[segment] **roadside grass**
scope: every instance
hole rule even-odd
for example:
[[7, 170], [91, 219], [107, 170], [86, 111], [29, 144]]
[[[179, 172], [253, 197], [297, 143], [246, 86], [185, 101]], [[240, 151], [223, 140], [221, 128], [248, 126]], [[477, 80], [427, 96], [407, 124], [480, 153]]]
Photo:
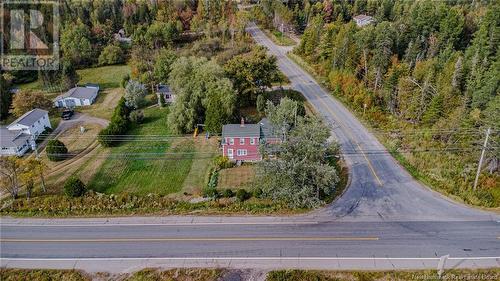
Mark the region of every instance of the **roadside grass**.
[[341, 280], [364, 281], [396, 281], [419, 280], [427, 281], [450, 280], [499, 280], [500, 276], [500, 269], [496, 268], [490, 269], [476, 269], [472, 270], [466, 269], [459, 269], [445, 270], [441, 278], [437, 274], [437, 270], [412, 270], [390, 271], [326, 271], [304, 270], [282, 270], [270, 271], [267, 276], [266, 281], [313, 281], [336, 281]]
[[113, 65], [109, 66], [105, 66], [92, 68], [88, 68], [77, 70], [77, 72], [80, 78], [79, 84], [91, 83], [95, 83], [100, 85], [101, 89], [116, 88], [120, 87], [120, 83], [122, 79], [126, 74], [131, 74], [130, 66], [126, 65]]
[[[134, 140], [126, 141], [116, 147], [112, 147], [106, 160], [89, 184], [89, 188], [99, 192], [103, 192], [108, 194], [125, 192], [138, 195], [146, 195], [152, 193], [163, 195], [179, 192], [182, 188], [184, 181], [190, 170], [193, 160], [194, 145], [193, 140], [186, 138], [172, 138], [160, 137], [171, 135], [167, 121], [168, 108], [154, 108], [144, 109], [144, 124], [136, 125], [129, 131], [129, 135], [137, 136]], [[150, 136], [154, 135], [158, 137], [141, 138], [141, 136]]]
[[60, 194], [54, 195], [44, 195], [33, 197], [29, 201], [24, 198], [13, 200], [9, 198], [2, 202], [4, 207], [0, 209], [0, 215], [18, 217], [41, 217], [52, 218], [75, 217], [100, 217], [150, 215], [160, 216], [177, 215], [201, 215], [205, 216], [214, 215], [285, 215], [301, 214], [311, 210], [309, 209], [291, 209], [285, 203], [264, 199], [252, 198], [243, 202], [228, 200], [220, 200], [191, 203], [184, 200], [175, 200], [170, 195], [161, 196], [153, 193], [146, 196], [138, 196], [128, 193], [122, 193], [110, 195], [88, 191], [84, 197], [72, 198]]
[[218, 281], [227, 270], [223, 269], [186, 268], [165, 270], [157, 269], [144, 269], [133, 273], [111, 274], [103, 272], [89, 273], [77, 270], [62, 270], [40, 269], [10, 269], [0, 268], [0, 280], [5, 281], [16, 281], [20, 280], [39, 281], [61, 280], [66, 281], [88, 281], [92, 280], [113, 281], [158, 281], [162, 280], [191, 281]]
[[250, 188], [254, 182], [255, 178], [255, 169], [254, 165], [248, 164], [244, 165], [220, 170], [218, 183], [217, 188], [222, 189], [233, 189], [246, 188]]
[[76, 111], [80, 112], [96, 117], [108, 120], [110, 120], [113, 113], [113, 107], [114, 109], [123, 95], [125, 91], [121, 88], [116, 88], [100, 91], [94, 104], [89, 106], [79, 107], [75, 108]]
[[[463, 160], [471, 155], [464, 155], [442, 154], [438, 156], [422, 153], [419, 155], [402, 153], [395, 148], [394, 140], [381, 134], [377, 138], [398, 162], [402, 166], [417, 180], [437, 191], [457, 201], [476, 206], [488, 208], [489, 210], [498, 211], [500, 202], [500, 192], [498, 188], [484, 188], [474, 192], [469, 188], [460, 188], [455, 180], [458, 173], [453, 165], [456, 161]], [[367, 116], [363, 116], [361, 112], [355, 110], [345, 96], [339, 96], [330, 91], [327, 78], [318, 74], [315, 67], [293, 52], [289, 52], [287, 56], [315, 79], [324, 88], [355, 115], [369, 130], [377, 129], [384, 130], [384, 122], [376, 122], [370, 118], [371, 112], [367, 112]], [[389, 129], [395, 126], [402, 130], [410, 131], [399, 123], [395, 120], [390, 119], [385, 126]], [[409, 147], [416, 144], [423, 143], [420, 139], [415, 142], [403, 143]], [[426, 143], [426, 145], [435, 145], [437, 144]], [[380, 115], [373, 114], [380, 119]], [[473, 185], [470, 181], [468, 185]]]
[[124, 280], [129, 281], [148, 281], [165, 280], [188, 281], [216, 281], [220, 279], [225, 269], [207, 269], [187, 268], [185, 269], [175, 269], [167, 270], [163, 271], [158, 269], [145, 269], [134, 273], [129, 277]]
[[[104, 280], [102, 281], [152, 281], [165, 280], [190, 281], [243, 280], [246, 274], [236, 269], [208, 268], [185, 268], [164, 270], [155, 268], [148, 268], [132, 273], [112, 274], [103, 272], [89, 273], [77, 270], [28, 269], [12, 269], [0, 268], [0, 280], [5, 281], [15, 281], [19, 280], [42, 281], [54, 280], [77, 281]], [[500, 269], [496, 268], [490, 269], [459, 269], [445, 270], [441, 278], [438, 277], [436, 270], [365, 271], [330, 271], [308, 270], [276, 270], [268, 272], [265, 281], [400, 281], [417, 280], [428, 281], [451, 280], [462, 280], [466, 281], [479, 280], [499, 280], [500, 276]]]
[[292, 39], [283, 33], [279, 31], [275, 30], [270, 30], [262, 28], [260, 29], [276, 44], [280, 46], [292, 46], [296, 45], [296, 42]]
[[20, 280], [41, 281], [55, 280], [76, 281], [90, 281], [91, 279], [84, 275], [81, 271], [73, 270], [66, 270], [44, 269], [12, 269], [0, 268], [0, 280], [5, 281], [16, 281]]

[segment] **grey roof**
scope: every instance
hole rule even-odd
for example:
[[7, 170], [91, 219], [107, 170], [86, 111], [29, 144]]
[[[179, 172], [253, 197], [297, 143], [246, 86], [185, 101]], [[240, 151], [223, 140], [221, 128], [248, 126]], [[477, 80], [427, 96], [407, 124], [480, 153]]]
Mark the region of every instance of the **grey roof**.
[[48, 114], [48, 111], [36, 108], [32, 110], [28, 112], [27, 112], [10, 124], [8, 127], [13, 126], [17, 124], [25, 125], [26, 126], [30, 126], [47, 114]]
[[262, 131], [262, 134], [264, 138], [278, 138], [278, 136], [274, 131], [272, 126], [267, 118], [263, 118], [259, 123], [261, 127]]
[[85, 87], [90, 88], [95, 88], [100, 89], [100, 88], [99, 84], [91, 83], [87, 83], [86, 82]]
[[260, 124], [246, 124], [242, 126], [241, 124], [227, 124], [223, 126], [222, 131], [222, 136], [223, 138], [228, 137], [260, 137]]
[[3, 127], [4, 128], [0, 128], [0, 146], [3, 147], [18, 147], [25, 143], [26, 141], [30, 139], [30, 135], [21, 132], [17, 130], [8, 130], [7, 128]]
[[157, 89], [157, 93], [170, 93], [171, 91], [168, 85], [158, 85]]
[[367, 15], [361, 14], [360, 15], [354, 16], [353, 19], [356, 20], [371, 20], [374, 18], [372, 17]]
[[99, 90], [93, 87], [74, 87], [66, 92], [66, 93], [57, 97], [56, 100], [62, 99], [68, 97], [70, 97], [78, 99], [92, 99], [96, 97]]

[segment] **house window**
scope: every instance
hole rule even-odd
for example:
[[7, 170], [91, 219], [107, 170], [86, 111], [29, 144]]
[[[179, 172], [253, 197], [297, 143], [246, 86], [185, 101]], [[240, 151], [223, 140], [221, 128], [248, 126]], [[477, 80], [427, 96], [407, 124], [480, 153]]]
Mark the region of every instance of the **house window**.
[[229, 138], [229, 144], [232, 145], [234, 144], [234, 138]]
[[255, 145], [255, 138], [251, 138], [250, 140], [250, 144], [253, 145]]
[[246, 144], [245, 143], [245, 138], [240, 138], [239, 140], [239, 144], [242, 145]]
[[228, 157], [231, 158], [233, 157], [233, 149], [229, 149], [227, 150], [228, 154]]
[[240, 156], [246, 156], [247, 154], [247, 150], [245, 149], [238, 149], [237, 151], [237, 155]]

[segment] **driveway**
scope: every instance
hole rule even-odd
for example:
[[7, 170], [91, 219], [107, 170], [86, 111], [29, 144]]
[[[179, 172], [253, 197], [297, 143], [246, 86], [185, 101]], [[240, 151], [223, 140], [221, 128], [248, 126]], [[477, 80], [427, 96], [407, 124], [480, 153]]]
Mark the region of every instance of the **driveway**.
[[75, 113], [70, 120], [62, 120], [49, 136], [41, 143], [38, 146], [39, 151], [43, 150], [48, 141], [48, 140], [56, 138], [65, 131], [70, 128], [74, 126], [79, 124], [83, 125], [88, 124], [98, 124], [104, 128], [109, 124], [109, 120], [104, 119], [96, 117], [83, 113], [75, 112]]

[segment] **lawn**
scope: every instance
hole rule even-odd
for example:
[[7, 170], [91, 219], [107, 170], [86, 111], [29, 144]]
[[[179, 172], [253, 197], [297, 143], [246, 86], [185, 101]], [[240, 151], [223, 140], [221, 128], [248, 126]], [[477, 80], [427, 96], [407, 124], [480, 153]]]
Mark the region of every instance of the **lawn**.
[[112, 109], [116, 107], [120, 99], [123, 95], [124, 91], [122, 88], [117, 88], [101, 91], [100, 91], [94, 104], [90, 105], [91, 106], [77, 107], [76, 110], [78, 111], [92, 116], [108, 120], [110, 120], [113, 113]]
[[[91, 68], [88, 68], [77, 70], [77, 74], [81, 77], [80, 78], [79, 84], [92, 83], [96, 83], [100, 85], [101, 89], [116, 88], [120, 87], [120, 83], [124, 75], [130, 74], [130, 67], [127, 65], [113, 65], [111, 66], [107, 66]], [[44, 91], [45, 92], [51, 93], [55, 92], [60, 93], [62, 92], [60, 88], [56, 85], [48, 88], [44, 88], [40, 80], [36, 80], [36, 81], [24, 84], [16, 85], [18, 87], [22, 90]]]
[[118, 146], [111, 148], [108, 156], [99, 170], [89, 184], [89, 188], [103, 193], [120, 193], [125, 192], [140, 195], [146, 195], [150, 193], [154, 193], [162, 195], [179, 192], [191, 168], [195, 151], [193, 139], [185, 137], [165, 137], [171, 134], [167, 121], [168, 108], [156, 108], [144, 109], [145, 118], [143, 124], [134, 126], [129, 133], [133, 139], [125, 141]]
[[77, 70], [77, 72], [80, 77], [79, 84], [92, 83], [96, 83], [100, 85], [101, 89], [116, 88], [120, 87], [120, 83], [122, 79], [126, 74], [130, 74], [130, 67], [127, 65], [114, 65], [110, 66], [107, 66]]
[[221, 170], [219, 175], [218, 188], [224, 189], [227, 188], [231, 189], [246, 188], [250, 187], [253, 182], [255, 178], [255, 167], [250, 164], [246, 164], [241, 166]]

